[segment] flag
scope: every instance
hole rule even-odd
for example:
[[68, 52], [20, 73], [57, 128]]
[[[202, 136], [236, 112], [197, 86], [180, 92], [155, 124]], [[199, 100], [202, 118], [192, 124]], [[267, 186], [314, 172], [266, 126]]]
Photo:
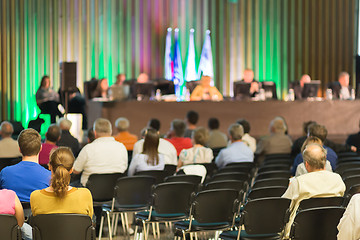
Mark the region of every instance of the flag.
[[[198, 70], [198, 76], [199, 80], [202, 72], [202, 76], [203, 75], [209, 76], [213, 78], [214, 75], [213, 70], [213, 62], [211, 46], [210, 31], [211, 30], [207, 30], [206, 33], [206, 35], [203, 46], [200, 59]], [[213, 84], [213, 79], [212, 81], [212, 86]]]
[[190, 30], [189, 41], [187, 57], [187, 60], [185, 72], [185, 81], [199, 80], [198, 75], [196, 70], [195, 59], [195, 55], [194, 36], [194, 29], [192, 29]]
[[164, 78], [168, 80], [172, 80], [173, 78], [172, 57], [171, 59], [171, 39], [172, 29], [170, 28], [167, 29], [166, 44], [165, 48], [164, 71]]
[[183, 73], [181, 55], [179, 41], [178, 37], [179, 31], [178, 27], [175, 30], [175, 40], [173, 54], [173, 68], [174, 66], [173, 73], [173, 80], [175, 88], [175, 93], [177, 101], [182, 101], [185, 99], [183, 91], [184, 85]]

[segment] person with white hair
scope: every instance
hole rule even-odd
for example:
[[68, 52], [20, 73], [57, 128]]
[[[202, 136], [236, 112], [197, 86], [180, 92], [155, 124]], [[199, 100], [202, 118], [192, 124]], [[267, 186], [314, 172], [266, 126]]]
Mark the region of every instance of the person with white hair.
[[136, 143], [138, 139], [139, 138], [135, 135], [130, 133], [128, 130], [130, 126], [130, 123], [128, 119], [123, 117], [121, 117], [116, 120], [115, 125], [119, 133], [115, 136], [115, 140], [124, 144], [127, 150], [133, 150], [135, 142]]
[[65, 146], [71, 148], [72, 151], [75, 157], [78, 155], [80, 149], [80, 145], [78, 139], [77, 139], [70, 133], [71, 125], [72, 127], [72, 122], [69, 120], [65, 118], [61, 118], [58, 122], [58, 124], [61, 130], [61, 134], [60, 139], [57, 143], [57, 146]]
[[233, 124], [229, 126], [228, 132], [229, 138], [231, 142], [231, 143], [228, 147], [221, 150], [216, 158], [215, 163], [219, 169], [220, 168], [225, 167], [227, 164], [235, 162], [253, 162], [254, 158], [254, 155], [252, 150], [247, 145], [247, 144], [242, 141], [242, 136], [244, 135], [244, 131], [242, 125], [238, 124]]
[[21, 155], [19, 148], [18, 142], [11, 137], [14, 131], [13, 127], [11, 123], [7, 121], [3, 121], [0, 126], [0, 134], [2, 138], [0, 141], [0, 158], [7, 158], [20, 157]]
[[93, 142], [86, 145], [80, 152], [74, 164], [74, 174], [79, 174], [82, 172], [80, 183], [85, 187], [88, 179], [91, 174], [116, 173], [124, 173], [128, 166], [128, 154], [124, 144], [118, 142], [111, 136], [112, 132], [111, 124], [109, 120], [102, 118], [98, 118], [94, 123], [94, 133], [96, 138]]
[[291, 225], [294, 219], [299, 205], [302, 200], [314, 197], [330, 197], [343, 196], [346, 188], [344, 182], [339, 174], [328, 171], [325, 170], [327, 151], [319, 144], [313, 143], [307, 145], [302, 153], [307, 173], [291, 179], [289, 186], [282, 197], [285, 198], [292, 199], [290, 209], [291, 213], [289, 221], [285, 229], [285, 237], [288, 237]]

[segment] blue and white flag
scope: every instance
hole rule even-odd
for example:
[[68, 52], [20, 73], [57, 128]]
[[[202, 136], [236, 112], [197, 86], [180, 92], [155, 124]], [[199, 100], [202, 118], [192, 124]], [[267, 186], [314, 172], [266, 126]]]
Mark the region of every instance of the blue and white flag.
[[198, 80], [199, 78], [196, 69], [195, 49], [194, 40], [194, 29], [190, 29], [189, 41], [187, 57], [187, 62], [185, 72], [185, 80], [188, 81]]
[[170, 28], [167, 29], [166, 42], [165, 50], [164, 69], [164, 78], [168, 80], [172, 80], [173, 78], [173, 69], [171, 53], [171, 39], [172, 29]]
[[183, 91], [184, 82], [183, 75], [182, 63], [181, 56], [179, 40], [178, 38], [179, 30], [177, 27], [175, 30], [175, 39], [173, 55], [173, 64], [174, 68], [173, 73], [173, 80], [175, 88], [175, 94], [178, 102], [179, 101], [183, 101], [185, 98]]
[[[200, 59], [198, 70], [198, 78], [200, 78], [202, 74], [203, 75], [209, 76], [213, 78], [214, 74], [213, 69], [213, 62], [211, 46], [210, 31], [211, 30], [207, 30], [206, 33], [206, 35], [203, 46]], [[212, 86], [213, 84], [213, 79], [212, 81]]]

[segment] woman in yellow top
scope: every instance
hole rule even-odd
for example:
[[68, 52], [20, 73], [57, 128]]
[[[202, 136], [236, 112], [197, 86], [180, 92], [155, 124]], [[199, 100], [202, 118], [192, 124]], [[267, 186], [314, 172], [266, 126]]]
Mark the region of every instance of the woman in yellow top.
[[202, 76], [200, 83], [193, 91], [190, 97], [190, 100], [193, 101], [210, 100], [215, 101], [219, 101], [223, 100], [223, 96], [222, 95], [215, 86], [212, 86], [210, 85], [211, 81], [211, 77], [209, 76]]
[[35, 216], [39, 214], [69, 213], [83, 214], [92, 217], [93, 215], [93, 203], [92, 196], [89, 190], [85, 188], [77, 188], [69, 186], [70, 180], [70, 175], [73, 169], [73, 165], [75, 158], [70, 148], [64, 147], [59, 147], [51, 152], [50, 157], [49, 168], [52, 174], [50, 185], [48, 188], [34, 191], [30, 197], [30, 201], [32, 213]]

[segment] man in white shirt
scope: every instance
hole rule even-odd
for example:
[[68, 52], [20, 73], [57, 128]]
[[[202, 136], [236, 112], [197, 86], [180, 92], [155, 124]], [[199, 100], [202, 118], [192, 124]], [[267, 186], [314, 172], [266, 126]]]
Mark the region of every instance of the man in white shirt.
[[[174, 146], [168, 141], [164, 139], [160, 138], [159, 141], [158, 152], [164, 156], [164, 158], [165, 164], [174, 165], [176, 165], [176, 167], [178, 163], [177, 158], [177, 152]], [[135, 156], [135, 155], [143, 152], [143, 149], [144, 139], [141, 139], [134, 144], [133, 153], [132, 155]]]
[[127, 169], [128, 163], [128, 155], [127, 151], [125, 147], [122, 143], [116, 141], [112, 136], [112, 130], [111, 123], [106, 119], [100, 118], [95, 121], [94, 126], [94, 133], [96, 139], [91, 143], [86, 145], [80, 152], [74, 164], [74, 173], [79, 174], [83, 171], [81, 178], [81, 184], [85, 186], [91, 174], [114, 173], [123, 173]]
[[0, 142], [0, 158], [11, 158], [20, 157], [21, 155], [19, 148], [18, 142], [10, 137], [12, 136], [12, 135], [14, 131], [13, 127], [11, 123], [7, 121], [3, 121], [0, 126], [2, 140]]
[[241, 119], [237, 120], [238, 125], [239, 124], [242, 125], [242, 126], [244, 130], [244, 134], [242, 138], [242, 139], [251, 149], [254, 153], [256, 150], [256, 139], [253, 137], [249, 135], [250, 130], [250, 126], [249, 122], [244, 119]]
[[360, 194], [355, 194], [351, 199], [342, 218], [341, 218], [339, 223], [337, 227], [339, 232], [338, 231], [337, 239], [340, 240], [360, 239]]
[[288, 188], [282, 197], [287, 198], [292, 200], [290, 207], [291, 213], [289, 221], [285, 229], [285, 237], [289, 237], [290, 228], [293, 222], [299, 205], [302, 200], [314, 197], [328, 197], [343, 196], [345, 189], [345, 185], [340, 175], [336, 173], [330, 172], [325, 170], [326, 156], [327, 152], [321, 145], [313, 143], [306, 146], [305, 150], [303, 152], [303, 159], [308, 173], [291, 179], [290, 183]]
[[231, 141], [231, 145], [226, 148], [221, 150], [215, 161], [215, 163], [219, 169], [220, 168], [224, 167], [228, 164], [234, 162], [253, 162], [254, 158], [254, 154], [250, 148], [242, 141], [242, 137], [244, 133], [243, 127], [239, 124], [233, 124], [228, 128], [229, 137]]

